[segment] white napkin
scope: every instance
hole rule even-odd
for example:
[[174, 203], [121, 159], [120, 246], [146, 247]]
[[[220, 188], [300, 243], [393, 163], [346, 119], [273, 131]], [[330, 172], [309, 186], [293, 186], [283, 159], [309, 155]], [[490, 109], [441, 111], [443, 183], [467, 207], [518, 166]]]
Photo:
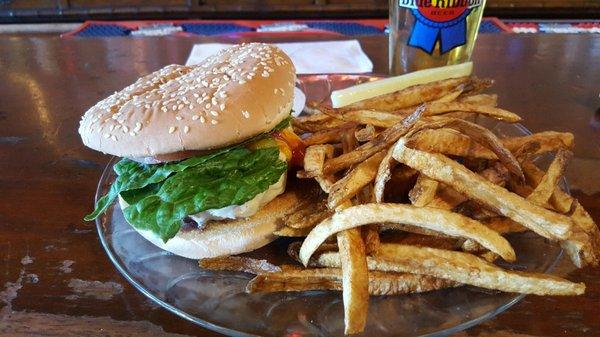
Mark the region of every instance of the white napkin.
[[[276, 45], [289, 55], [295, 66], [298, 74], [316, 74], [339, 73], [361, 73], [372, 72], [373, 68], [373, 64], [361, 48], [360, 43], [356, 40], [348, 40], [346, 41], [299, 42], [289, 43], [277, 43]], [[195, 44], [187, 60], [186, 65], [191, 65], [199, 63], [206, 58], [220, 50], [229, 46], [229, 44], [211, 43], [206, 44]]]

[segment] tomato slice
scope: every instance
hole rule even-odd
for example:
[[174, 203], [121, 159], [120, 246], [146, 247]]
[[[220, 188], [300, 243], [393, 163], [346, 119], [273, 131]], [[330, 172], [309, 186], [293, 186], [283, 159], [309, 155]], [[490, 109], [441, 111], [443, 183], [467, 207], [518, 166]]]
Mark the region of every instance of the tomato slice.
[[293, 166], [300, 167], [303, 165], [304, 158], [306, 146], [300, 137], [294, 133], [292, 127], [288, 127], [284, 129], [272, 133], [272, 136], [276, 139], [281, 141], [285, 143], [291, 151], [291, 163]]

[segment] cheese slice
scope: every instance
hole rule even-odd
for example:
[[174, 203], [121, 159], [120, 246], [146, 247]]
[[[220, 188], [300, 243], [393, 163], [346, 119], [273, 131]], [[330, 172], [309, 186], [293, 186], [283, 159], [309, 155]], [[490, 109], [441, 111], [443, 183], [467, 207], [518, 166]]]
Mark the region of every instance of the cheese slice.
[[342, 107], [359, 101], [401, 90], [411, 86], [457, 77], [469, 76], [472, 72], [473, 65], [471, 61], [462, 64], [426, 69], [401, 75], [365, 83], [339, 90], [333, 91], [331, 95], [332, 104], [334, 108]]

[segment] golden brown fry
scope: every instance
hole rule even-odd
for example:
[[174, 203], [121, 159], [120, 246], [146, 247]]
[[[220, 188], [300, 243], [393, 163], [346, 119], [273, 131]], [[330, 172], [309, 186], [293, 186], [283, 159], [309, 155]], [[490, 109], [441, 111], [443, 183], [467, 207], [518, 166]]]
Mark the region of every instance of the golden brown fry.
[[423, 173], [432, 178], [450, 186], [466, 196], [479, 202], [489, 208], [522, 224], [542, 236], [552, 240], [566, 239], [570, 234], [572, 222], [569, 218], [542, 208], [531, 203], [516, 194], [512, 193], [501, 187], [493, 184], [467, 169], [462, 165], [447, 157], [439, 154], [433, 154], [411, 149], [405, 146], [407, 140], [403, 138], [398, 141], [394, 147], [393, 158]]
[[368, 288], [369, 282], [368, 271], [366, 261], [365, 249], [360, 230], [356, 228], [353, 228], [337, 233], [337, 239], [342, 272], [342, 282], [344, 310], [345, 334], [355, 334], [363, 331], [366, 324], [369, 298], [369, 292]]
[[482, 222], [491, 229], [501, 234], [515, 233], [524, 232], [528, 230], [518, 223], [508, 218], [504, 217], [493, 217]]
[[468, 77], [461, 77], [423, 84], [413, 86], [391, 93], [379, 96], [354, 103], [344, 108], [349, 110], [368, 109], [374, 109], [384, 111], [392, 111], [416, 106], [423, 103], [437, 99], [446, 95], [453, 91], [458, 87], [473, 80]]
[[238, 271], [257, 275], [257, 274], [281, 272], [281, 267], [272, 264], [265, 260], [260, 260], [247, 257], [231, 256], [225, 256], [227, 257], [207, 258], [198, 260], [200, 268], [211, 270], [234, 271]]
[[[329, 290], [342, 291], [342, 271], [338, 268], [295, 269], [291, 268], [282, 272], [259, 275], [250, 281], [245, 290], [250, 293], [263, 292]], [[387, 295], [398, 295], [425, 292], [459, 285], [454, 282], [435, 278], [428, 276], [403, 273], [373, 271], [369, 272], [368, 291], [370, 295], [380, 296]]]
[[424, 113], [425, 116], [431, 116], [443, 114], [456, 111], [475, 113], [500, 120], [510, 123], [515, 123], [520, 121], [521, 119], [518, 115], [506, 110], [501, 109], [499, 108], [482, 105], [458, 102], [436, 102], [434, 103], [429, 103]]
[[425, 206], [434, 199], [439, 184], [437, 181], [433, 180], [420, 173], [414, 186], [409, 193], [409, 198], [412, 204], [417, 207], [423, 207]]
[[374, 225], [363, 226], [362, 230], [363, 240], [365, 244], [365, 251], [367, 255], [368, 255], [374, 252], [378, 249], [380, 243], [379, 230], [378, 226]]
[[539, 205], [546, 205], [554, 192], [558, 187], [559, 179], [561, 179], [568, 163], [572, 156], [572, 152], [564, 150], [559, 150], [547, 171], [533, 191], [526, 199]]
[[[571, 210], [574, 199], [557, 186], [554, 190], [554, 192], [550, 198], [550, 203], [558, 212], [563, 213], [567, 213]], [[541, 181], [545, 173], [540, 169], [530, 160], [527, 160], [522, 163], [522, 167], [528, 182], [530, 184], [533, 186], [537, 186]], [[528, 191], [527, 193], [523, 192], [524, 195], [527, 196], [532, 192]]]
[[352, 198], [364, 188], [368, 184], [374, 180], [377, 173], [377, 169], [381, 161], [386, 154], [382, 151], [375, 154], [366, 160], [359, 164], [341, 179], [336, 182], [331, 188], [329, 192], [328, 203], [328, 208], [333, 209], [343, 202]]
[[[449, 129], [426, 129], [414, 135], [406, 145], [412, 148], [423, 151], [466, 157], [488, 159], [497, 159], [496, 155], [489, 150], [464, 135]], [[505, 148], [514, 153], [525, 146], [532, 146], [528, 144], [537, 144], [535, 151], [528, 153], [529, 157], [543, 153], [555, 151], [559, 149], [570, 149], [573, 145], [573, 135], [569, 133], [549, 132], [541, 132], [532, 135], [520, 137], [511, 137], [500, 140]]]
[[574, 202], [574, 210], [571, 217], [576, 225], [574, 232], [569, 239], [560, 244], [566, 251], [574, 265], [580, 268], [587, 266], [597, 266], [600, 262], [600, 230], [591, 217], [579, 203], [576, 199]]
[[385, 149], [395, 142], [411, 128], [413, 124], [417, 122], [420, 117], [424, 107], [420, 107], [407, 117], [401, 122], [396, 124], [377, 135], [372, 141], [365, 143], [353, 151], [328, 160], [325, 164], [324, 169], [324, 174], [333, 174], [365, 160], [381, 150]]
[[341, 140], [341, 136], [345, 130], [355, 127], [356, 123], [352, 122], [348, 122], [343, 124], [336, 128], [314, 132], [309, 136], [303, 139], [304, 145], [308, 146], [320, 144], [335, 143], [339, 143]]
[[495, 94], [477, 94], [479, 95], [465, 96], [458, 99], [459, 102], [464, 103], [479, 105], [492, 107], [496, 107], [497, 105], [498, 96]]
[[320, 202], [315, 204], [309, 205], [302, 209], [296, 212], [291, 214], [284, 219], [285, 226], [292, 228], [298, 229], [307, 228], [311, 228], [333, 214], [333, 211], [327, 209], [324, 202]]
[[[392, 230], [388, 230], [381, 233], [381, 243], [392, 243], [427, 247], [450, 250], [455, 250], [459, 248], [462, 241], [462, 239], [453, 238], [448, 236], [436, 235], [435, 236], [404, 232]], [[316, 255], [319, 255], [319, 250], [317, 250]]]
[[334, 118], [326, 114], [318, 114], [314, 115], [297, 117], [292, 120], [292, 126], [296, 129], [307, 132], [316, 132], [338, 128], [347, 123], [340, 119]]
[[326, 158], [331, 158], [334, 153], [334, 147], [329, 144], [324, 144], [320, 145], [313, 145], [306, 148], [304, 159], [304, 171], [298, 171], [297, 176], [300, 178], [309, 178], [318, 176], [322, 175], [323, 167]]
[[391, 176], [391, 172], [393, 168], [397, 165], [397, 161], [392, 158], [392, 148], [390, 148], [385, 155], [379, 165], [376, 175], [374, 186], [375, 202], [379, 203], [383, 202], [386, 183], [390, 180]]
[[453, 209], [464, 202], [468, 200], [465, 196], [457, 191], [451, 187], [444, 184], [440, 183], [436, 195], [432, 201], [428, 203], [427, 207], [437, 208], [447, 210]]
[[359, 129], [355, 132], [355, 137], [358, 142], [366, 142], [370, 141], [375, 138], [376, 134], [377, 136], [377, 131], [373, 125], [365, 125], [363, 128]]
[[451, 102], [456, 100], [463, 92], [465, 88], [465, 85], [459, 85], [457, 88], [443, 96], [437, 99], [431, 101], [432, 103], [437, 102]]
[[342, 149], [343, 153], [347, 153], [353, 151], [358, 146], [358, 142], [354, 136], [355, 130], [356, 132], [356, 127], [354, 127], [343, 131], [342, 140], [341, 145], [342, 143]]
[[[540, 295], [580, 295], [584, 293], [586, 286], [582, 283], [574, 283], [552, 275], [505, 270], [476, 256], [467, 253], [423, 247], [393, 244], [382, 244], [376, 256], [367, 258], [368, 269], [393, 272], [404, 272], [428, 275], [461, 283], [494, 290]], [[340, 263], [338, 253], [328, 252], [321, 254], [314, 259], [316, 264], [328, 267], [338, 267]]]
[[449, 211], [425, 207], [419, 208], [410, 205], [396, 204], [368, 204], [354, 206], [335, 213], [331, 218], [324, 221], [314, 227], [304, 241], [300, 253], [301, 261], [306, 265], [310, 257], [314, 252], [329, 236], [342, 231], [368, 224], [393, 223], [416, 226], [454, 237], [473, 239], [488, 249], [499, 254], [507, 261], [515, 261], [515, 252], [506, 239], [477, 221]]

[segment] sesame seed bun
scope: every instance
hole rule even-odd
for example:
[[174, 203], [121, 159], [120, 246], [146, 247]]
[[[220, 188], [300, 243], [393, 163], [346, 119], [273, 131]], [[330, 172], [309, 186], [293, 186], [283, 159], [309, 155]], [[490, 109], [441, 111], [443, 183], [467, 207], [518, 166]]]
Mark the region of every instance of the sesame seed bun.
[[216, 149], [235, 144], [271, 129], [288, 116], [292, 107], [295, 76], [295, 69], [289, 57], [276, 46], [266, 44], [250, 43], [228, 48], [210, 57], [197, 66], [170, 65], [138, 80], [133, 84], [99, 102], [85, 113], [80, 123], [79, 132], [85, 145], [99, 151], [122, 157], [145, 157], [187, 151]]

